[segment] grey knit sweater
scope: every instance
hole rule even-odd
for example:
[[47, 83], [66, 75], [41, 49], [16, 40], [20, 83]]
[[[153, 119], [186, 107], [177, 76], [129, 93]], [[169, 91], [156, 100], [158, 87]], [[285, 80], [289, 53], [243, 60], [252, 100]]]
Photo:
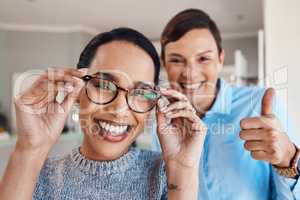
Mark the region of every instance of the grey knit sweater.
[[33, 199], [45, 200], [52, 199], [64, 199], [69, 200], [74, 199], [78, 200], [85, 199], [94, 200], [101, 199], [106, 200], [110, 199], [123, 200], [148, 200], [167, 199], [166, 179], [163, 162], [160, 153], [132, 148], [124, 155], [118, 159], [113, 161], [97, 161], [89, 160], [80, 153], [78, 147], [68, 155], [61, 157], [47, 159], [42, 169], [33, 195]]

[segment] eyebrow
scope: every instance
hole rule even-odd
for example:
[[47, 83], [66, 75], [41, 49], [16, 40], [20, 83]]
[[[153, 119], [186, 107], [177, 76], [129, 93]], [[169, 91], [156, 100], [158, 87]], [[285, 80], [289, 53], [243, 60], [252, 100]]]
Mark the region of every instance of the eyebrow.
[[215, 53], [211, 50], [206, 50], [208, 51], [201, 52], [197, 54], [197, 56], [209, 53]]
[[104, 78], [103, 79], [116, 82], [118, 80], [117, 77], [116, 77], [113, 75], [109, 73], [102, 72], [98, 72], [94, 74], [92, 74], [100, 78]]
[[[102, 78], [109, 81], [118, 82], [118, 78], [112, 74], [103, 72], [98, 72], [92, 75], [99, 77], [100, 78]], [[134, 83], [134, 87], [137, 88], [147, 88], [152, 89], [154, 88], [153, 84], [146, 82], [142, 81], [138, 81]]]
[[136, 83], [134, 84], [136, 88], [153, 89], [154, 88], [153, 84], [151, 84], [146, 82], [140, 81], [136, 81], [138, 82], [134, 82]]
[[[213, 53], [213, 51], [211, 50], [206, 50], [208, 51], [204, 51], [197, 54], [197, 56], [202, 55], [208, 53]], [[168, 55], [172, 56], [183, 57], [183, 55], [176, 53], [172, 53]]]

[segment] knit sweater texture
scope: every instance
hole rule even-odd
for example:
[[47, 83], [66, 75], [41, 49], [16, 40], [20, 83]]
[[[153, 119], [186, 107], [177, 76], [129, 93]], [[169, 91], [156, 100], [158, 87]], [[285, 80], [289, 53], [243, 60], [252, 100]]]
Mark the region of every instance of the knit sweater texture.
[[149, 200], [167, 199], [167, 184], [163, 161], [160, 153], [131, 147], [128, 152], [116, 160], [110, 161], [99, 161], [89, 160], [80, 153], [79, 148], [73, 149], [72, 152], [64, 156], [48, 158], [44, 164], [39, 176], [33, 196], [33, 199], [38, 200], [99, 200]]

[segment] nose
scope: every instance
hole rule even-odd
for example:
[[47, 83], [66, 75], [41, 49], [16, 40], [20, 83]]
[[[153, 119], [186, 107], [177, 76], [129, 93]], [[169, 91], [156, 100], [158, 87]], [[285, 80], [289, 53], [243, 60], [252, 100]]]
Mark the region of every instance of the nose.
[[116, 98], [109, 104], [108, 103], [107, 109], [110, 113], [123, 114], [124, 114], [128, 113], [129, 109], [126, 99], [126, 92], [121, 90], [119, 90], [119, 92]]
[[201, 74], [201, 66], [198, 66], [197, 63], [193, 62], [189, 62], [185, 68], [183, 68], [183, 70], [181, 74], [182, 78], [183, 78], [187, 80], [191, 80], [191, 81], [196, 79], [197, 80]]

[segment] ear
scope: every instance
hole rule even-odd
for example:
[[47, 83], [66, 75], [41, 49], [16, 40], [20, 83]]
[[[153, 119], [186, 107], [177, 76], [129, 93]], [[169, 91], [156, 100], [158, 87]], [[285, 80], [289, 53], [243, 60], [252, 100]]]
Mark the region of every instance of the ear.
[[224, 64], [225, 56], [225, 52], [223, 48], [222, 51], [220, 53], [219, 58], [218, 71], [219, 73], [222, 69]]

